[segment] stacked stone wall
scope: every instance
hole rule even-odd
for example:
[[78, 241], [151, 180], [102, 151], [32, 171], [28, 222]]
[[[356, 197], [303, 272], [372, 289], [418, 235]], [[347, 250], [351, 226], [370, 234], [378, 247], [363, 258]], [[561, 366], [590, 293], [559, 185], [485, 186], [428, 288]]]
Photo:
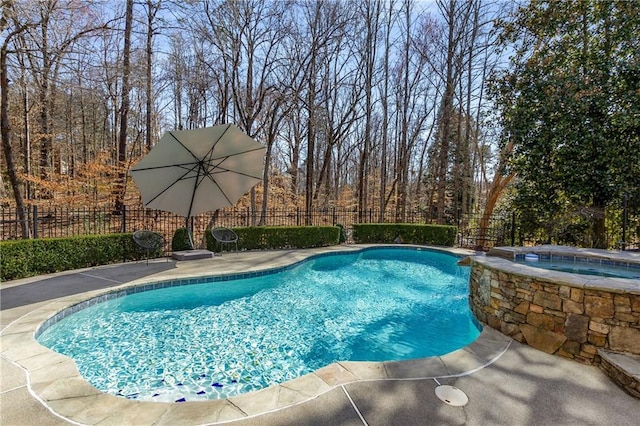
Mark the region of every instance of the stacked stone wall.
[[600, 364], [599, 348], [635, 354], [640, 354], [640, 294], [632, 294], [613, 288], [582, 288], [559, 282], [507, 272], [473, 261], [470, 279], [470, 306], [477, 319], [522, 343], [527, 344], [545, 352], [562, 356], [587, 364]]
[[629, 394], [639, 399], [640, 399], [640, 376], [631, 374], [608, 361], [605, 356], [601, 356], [600, 370], [604, 372], [608, 377], [622, 388]]

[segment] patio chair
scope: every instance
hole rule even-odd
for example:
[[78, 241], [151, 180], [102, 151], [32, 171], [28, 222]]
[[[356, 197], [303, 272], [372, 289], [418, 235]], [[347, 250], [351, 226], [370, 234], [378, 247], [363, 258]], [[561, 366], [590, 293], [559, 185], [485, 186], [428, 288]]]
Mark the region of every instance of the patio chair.
[[164, 247], [165, 241], [164, 237], [160, 234], [156, 232], [148, 230], [139, 230], [134, 232], [133, 237], [134, 242], [141, 248], [146, 251], [146, 261], [148, 265], [149, 254], [153, 251], [156, 251]]
[[235, 250], [238, 254], [238, 245], [237, 247], [238, 235], [234, 231], [228, 228], [222, 227], [216, 227], [211, 229], [211, 233], [214, 239], [220, 244], [221, 248], [221, 253], [223, 244], [235, 244]]

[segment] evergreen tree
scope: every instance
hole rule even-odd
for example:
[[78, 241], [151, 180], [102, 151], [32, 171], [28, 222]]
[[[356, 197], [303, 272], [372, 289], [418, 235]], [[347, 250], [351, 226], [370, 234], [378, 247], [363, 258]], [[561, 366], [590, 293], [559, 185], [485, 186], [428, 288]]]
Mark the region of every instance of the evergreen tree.
[[591, 0], [568, 0], [564, 1], [534, 1], [517, 9], [512, 21], [501, 23], [504, 46], [515, 46], [510, 68], [494, 80], [498, 102], [501, 108], [506, 141], [515, 144], [510, 164], [518, 175], [516, 205], [531, 228], [546, 228], [549, 236], [562, 217], [570, 214], [572, 226], [588, 225], [590, 238], [579, 243], [605, 248], [605, 209], [628, 195], [640, 193], [640, 52], [639, 48], [640, 2]]

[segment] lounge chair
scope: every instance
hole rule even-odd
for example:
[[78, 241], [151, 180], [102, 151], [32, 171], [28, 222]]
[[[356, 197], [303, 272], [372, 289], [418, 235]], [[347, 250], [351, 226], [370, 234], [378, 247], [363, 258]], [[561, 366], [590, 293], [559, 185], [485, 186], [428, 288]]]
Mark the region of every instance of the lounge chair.
[[134, 242], [141, 248], [145, 250], [146, 254], [146, 260], [148, 265], [149, 254], [153, 251], [154, 252], [164, 247], [165, 241], [164, 237], [160, 234], [156, 232], [148, 230], [139, 230], [134, 232], [133, 237]]
[[223, 244], [235, 244], [235, 250], [237, 254], [238, 248], [237, 244], [238, 240], [238, 235], [232, 230], [228, 228], [222, 227], [215, 227], [211, 229], [211, 234], [216, 241], [220, 244], [221, 248], [221, 253]]

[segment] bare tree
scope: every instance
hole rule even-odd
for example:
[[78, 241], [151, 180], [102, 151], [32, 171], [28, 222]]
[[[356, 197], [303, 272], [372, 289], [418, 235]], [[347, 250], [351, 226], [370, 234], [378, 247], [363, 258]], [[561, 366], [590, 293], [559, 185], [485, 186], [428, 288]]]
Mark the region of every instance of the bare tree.
[[123, 205], [123, 199], [126, 186], [126, 174], [128, 119], [130, 103], [130, 82], [131, 36], [133, 21], [133, 0], [127, 0], [126, 6], [123, 57], [122, 68], [122, 83], [121, 102], [119, 114], [120, 124], [117, 147], [118, 157], [118, 176], [115, 188], [116, 192], [115, 197], [115, 211], [118, 212], [122, 211]]
[[382, 9], [382, 2], [378, 0], [371, 2], [364, 2], [362, 13], [365, 26], [364, 30], [365, 36], [365, 41], [363, 45], [361, 62], [364, 69], [363, 78], [363, 83], [365, 90], [365, 96], [364, 115], [365, 119], [364, 128], [364, 139], [360, 157], [360, 163], [358, 169], [358, 218], [362, 222], [368, 206], [368, 202], [367, 195], [368, 191], [367, 182], [369, 155], [372, 143], [372, 118], [374, 113], [372, 89], [375, 83], [374, 78], [374, 73], [377, 56], [376, 55], [376, 47], [378, 43], [378, 35], [380, 24], [380, 17]]
[[461, 66], [461, 58], [465, 53], [462, 49], [462, 39], [469, 17], [470, 6], [460, 5], [457, 0], [440, 0], [436, 3], [445, 20], [447, 30], [446, 45], [446, 55], [443, 79], [444, 86], [444, 92], [438, 117], [438, 130], [437, 139], [438, 143], [437, 160], [437, 200], [436, 207], [438, 223], [443, 223], [445, 216], [445, 208], [447, 181], [449, 166], [449, 160], [450, 136], [452, 128], [454, 109], [454, 96], [457, 83], [462, 71]]
[[[39, 127], [38, 136], [40, 143], [40, 176], [43, 180], [47, 180], [52, 165], [51, 154], [53, 147], [53, 137], [54, 129], [51, 120], [55, 99], [57, 78], [65, 58], [73, 45], [82, 38], [90, 34], [108, 28], [107, 24], [94, 22], [94, 15], [87, 13], [84, 8], [71, 4], [63, 4], [53, 1], [44, 2], [19, 2], [21, 10], [11, 18], [15, 20], [15, 25], [20, 26], [19, 19], [30, 16], [38, 16], [38, 25], [28, 27], [21, 35], [25, 44], [31, 75], [38, 89], [39, 117], [38, 123]], [[42, 194], [48, 197], [52, 194]]]
[[[250, 194], [254, 223], [264, 224], [268, 207], [275, 202], [291, 202], [308, 213], [300, 222], [310, 224], [313, 209], [328, 206], [351, 207], [361, 221], [367, 221], [372, 207], [380, 209], [375, 220], [383, 221], [390, 210], [397, 221], [407, 220], [410, 209], [422, 208], [437, 221], [453, 221], [480, 207], [492, 182], [500, 188], [505, 181], [491, 175], [494, 156], [485, 117], [490, 108], [484, 101], [485, 78], [495, 63], [489, 33], [494, 6], [485, 0], [437, 0], [433, 9], [416, 0], [351, 2], [347, 0], [313, 1], [204, 0], [200, 2], [179, 2], [172, 0], [127, 1], [102, 12], [120, 22], [117, 29], [94, 34], [96, 9], [105, 3], [86, 1], [80, 9], [74, 1], [15, 2], [21, 13], [6, 16], [14, 29], [32, 19], [36, 25], [24, 29], [7, 44], [10, 72], [15, 69], [20, 92], [9, 90], [9, 103], [16, 108], [8, 117], [20, 131], [12, 147], [19, 165], [39, 164], [41, 168], [29, 178], [37, 190], [34, 202], [45, 197], [43, 176], [59, 182], [77, 180], [91, 166], [98, 176], [90, 186], [98, 201], [98, 180], [103, 180], [105, 202], [125, 203], [126, 162], [150, 149], [163, 126], [183, 129], [232, 122], [267, 147], [263, 184]], [[69, 16], [78, 17], [76, 26], [69, 25]], [[167, 43], [157, 43], [158, 37], [167, 37]], [[31, 143], [41, 149], [30, 152]]]
[[[286, 4], [278, 2], [267, 3], [255, 0], [245, 0], [214, 5], [209, 2], [204, 3], [205, 20], [201, 22], [199, 30], [213, 48], [218, 50], [216, 57], [223, 60], [218, 64], [224, 67], [217, 71], [224, 73], [231, 88], [231, 101], [233, 108], [233, 115], [239, 127], [251, 137], [264, 136], [267, 147], [267, 171], [272, 149], [281, 119], [283, 100], [276, 85], [275, 69], [281, 65], [282, 41], [287, 36], [286, 14]], [[256, 223], [255, 187], [251, 192], [252, 224]], [[266, 208], [266, 194], [263, 193], [263, 212]], [[266, 172], [264, 185], [268, 185], [268, 176]]]
[[146, 100], [145, 123], [146, 141], [145, 145], [147, 150], [151, 149], [154, 143], [154, 127], [152, 123], [154, 115], [154, 102], [153, 79], [153, 63], [154, 45], [153, 38], [156, 33], [155, 19], [161, 7], [161, 0], [156, 1], [148, 0], [146, 2], [147, 19], [146, 38], [146, 53], [145, 80], [146, 84], [145, 91]]
[[[368, 82], [361, 67], [350, 59], [359, 56], [356, 44], [346, 35], [354, 32], [349, 28], [359, 29], [355, 24], [353, 12], [342, 11], [344, 29], [336, 33], [335, 37], [322, 56], [321, 64], [322, 76], [319, 83], [319, 97], [317, 111], [319, 119], [316, 126], [317, 135], [316, 139], [318, 160], [317, 174], [313, 196], [314, 205], [328, 206], [330, 200], [336, 199], [340, 177], [340, 173], [331, 173], [336, 166], [336, 159], [338, 155], [349, 136], [355, 132], [355, 124], [363, 115], [359, 105], [363, 97], [363, 93]], [[324, 194], [320, 202], [320, 194]]]
[[483, 89], [489, 63], [487, 58], [492, 18], [486, 14], [491, 5], [480, 0], [461, 2], [457, 0], [438, 0], [437, 5], [443, 20], [426, 23], [434, 31], [424, 31], [417, 43], [417, 51], [427, 59], [437, 87], [441, 93], [437, 119], [437, 129], [434, 142], [428, 151], [429, 159], [426, 203], [428, 212], [440, 222], [459, 221], [461, 215], [471, 212], [476, 195], [473, 168], [484, 167], [485, 158], [480, 155], [483, 151], [479, 141], [481, 132], [481, 113], [483, 109]]
[[395, 136], [396, 143], [395, 178], [393, 184], [396, 190], [396, 221], [401, 222], [406, 220], [409, 190], [409, 174], [412, 163], [413, 149], [422, 136], [430, 111], [428, 83], [422, 78], [426, 64], [424, 56], [415, 54], [414, 29], [415, 20], [413, 10], [414, 4], [412, 0], [404, 0], [401, 9], [404, 26], [402, 36], [402, 49], [395, 67], [395, 105], [397, 110]]
[[[9, 86], [7, 59], [8, 55], [16, 52], [9, 49], [9, 47], [15, 37], [26, 31], [29, 27], [37, 25], [37, 22], [19, 24], [9, 31], [0, 49], [0, 133], [2, 137], [2, 144], [4, 157], [11, 186], [16, 204], [21, 231], [23, 238], [29, 238], [29, 229], [26, 217], [25, 207], [19, 180], [17, 175], [16, 170], [11, 141], [11, 124], [8, 112], [9, 108], [9, 102], [8, 98]], [[14, 13], [13, 2], [7, 2], [0, 17], [0, 30], [4, 33], [5, 29], [8, 29], [10, 14]]]
[[390, 126], [389, 121], [389, 100], [390, 96], [389, 91], [390, 67], [391, 34], [395, 17], [393, 10], [396, 2], [393, 0], [388, 3], [384, 25], [385, 25], [385, 35], [383, 61], [382, 88], [380, 89], [381, 111], [382, 118], [381, 141], [380, 170], [379, 212], [378, 222], [383, 222], [388, 201], [386, 185], [387, 185], [387, 155], [389, 130]]
[[311, 213], [314, 206], [314, 195], [317, 182], [317, 174], [316, 157], [320, 155], [318, 141], [321, 134], [321, 121], [323, 117], [322, 97], [322, 81], [325, 76], [323, 72], [327, 69], [322, 66], [327, 64], [326, 60], [331, 44], [340, 39], [348, 20], [345, 7], [341, 2], [320, 1], [303, 3], [299, 12], [302, 17], [302, 29], [294, 34], [299, 51], [292, 53], [298, 62], [298, 66], [303, 71], [301, 85], [294, 90], [298, 93], [298, 101], [304, 106], [306, 114], [306, 154], [304, 159], [305, 165], [305, 224], [311, 224]]

